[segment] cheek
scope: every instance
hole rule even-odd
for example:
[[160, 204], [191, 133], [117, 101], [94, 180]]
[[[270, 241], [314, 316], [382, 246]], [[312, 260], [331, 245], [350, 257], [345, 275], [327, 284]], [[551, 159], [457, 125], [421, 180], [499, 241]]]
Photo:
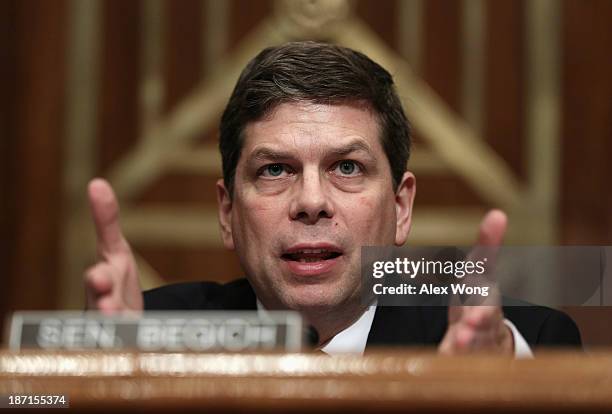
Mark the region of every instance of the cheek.
[[[260, 199], [260, 200], [250, 202], [247, 200], [242, 202], [238, 209], [234, 209], [235, 216], [232, 222], [235, 231], [242, 236], [241, 245], [245, 242], [257, 240], [262, 241], [268, 238], [272, 235], [269, 229], [277, 227], [281, 219], [281, 210], [278, 205], [278, 203], [273, 200]], [[262, 247], [258, 245], [254, 247]]]
[[383, 196], [375, 197], [371, 197], [361, 196], [353, 206], [353, 212], [360, 212], [352, 216], [355, 218], [348, 222], [351, 229], [358, 230], [351, 223], [351, 221], [358, 226], [365, 239], [363, 244], [369, 243], [372, 244], [384, 244], [393, 242], [395, 235], [396, 221], [393, 200]]

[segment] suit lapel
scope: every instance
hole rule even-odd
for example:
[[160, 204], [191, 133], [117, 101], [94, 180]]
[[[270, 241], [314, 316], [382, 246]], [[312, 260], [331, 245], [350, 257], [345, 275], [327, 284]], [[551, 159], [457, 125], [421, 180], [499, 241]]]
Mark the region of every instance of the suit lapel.
[[414, 306], [404, 307], [378, 306], [376, 312], [368, 338], [367, 346], [411, 346], [435, 345], [439, 343], [446, 329], [446, 307], [418, 307]]
[[233, 310], [256, 310], [257, 308], [256, 296], [254, 291], [248, 280], [243, 278], [224, 285], [224, 294], [220, 296], [218, 305], [220, 309]]

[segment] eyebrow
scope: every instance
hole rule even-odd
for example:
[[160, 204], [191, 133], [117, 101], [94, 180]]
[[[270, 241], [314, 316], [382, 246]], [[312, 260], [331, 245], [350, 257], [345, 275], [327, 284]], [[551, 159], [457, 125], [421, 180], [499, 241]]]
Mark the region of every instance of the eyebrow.
[[[326, 155], [345, 156], [354, 152], [364, 152], [376, 161], [376, 159], [369, 145], [360, 140], [356, 140], [345, 145], [329, 149]], [[257, 149], [249, 156], [249, 160], [282, 160], [294, 158], [294, 155], [290, 152], [281, 150], [277, 150], [269, 147], [262, 147]]]

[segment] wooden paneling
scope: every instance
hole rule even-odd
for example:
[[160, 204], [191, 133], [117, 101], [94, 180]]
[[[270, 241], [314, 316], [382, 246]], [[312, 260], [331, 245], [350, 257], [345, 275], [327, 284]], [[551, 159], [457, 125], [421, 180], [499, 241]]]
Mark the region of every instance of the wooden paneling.
[[15, 1], [2, 1], [0, 5], [0, 62], [7, 62], [0, 66], [0, 215], [0, 263], [2, 263], [0, 270], [1, 278], [4, 286], [0, 291], [0, 330], [3, 324], [4, 316], [9, 308], [8, 300], [11, 295], [14, 279], [12, 269], [12, 259], [14, 252], [14, 246], [11, 240], [14, 236], [13, 219], [16, 215], [15, 206], [15, 201], [12, 196], [14, 189], [13, 176], [12, 172], [15, 167], [13, 162], [15, 145], [14, 104], [16, 89], [16, 67], [15, 63], [16, 45], [16, 5]]
[[258, 25], [264, 18], [269, 17], [272, 11], [272, 0], [228, 0], [230, 3], [230, 16], [228, 45], [230, 50], [238, 44], [240, 40]]
[[[428, 0], [423, 2], [422, 41], [423, 39], [421, 70], [423, 77], [429, 84], [455, 112], [459, 113], [461, 106], [461, 32], [461, 0]], [[477, 206], [483, 203], [470, 186], [457, 176], [444, 172], [436, 175], [417, 175], [418, 190], [416, 202], [418, 206]], [[423, 142], [421, 130], [414, 133], [416, 142]]]
[[423, 77], [430, 85], [456, 112], [460, 114], [461, 94], [461, 84], [460, 41], [461, 37], [460, 30], [461, 2], [457, 0], [428, 0], [424, 2], [423, 42]]
[[222, 282], [230, 281], [244, 276], [235, 253], [227, 250], [222, 247], [202, 249], [194, 248], [180, 248], [168, 246], [153, 247], [136, 247], [137, 252], [142, 255], [155, 270], [168, 282], [187, 281], [200, 281], [204, 280]]
[[356, 3], [356, 12], [360, 18], [364, 20], [387, 44], [398, 51], [398, 33], [399, 29], [396, 24], [390, 24], [390, 22], [395, 22], [399, 7], [396, 0], [376, 1], [361, 0]]
[[[562, 49], [564, 53], [562, 63], [563, 105], [562, 128], [562, 169], [560, 189], [561, 230], [563, 242], [567, 244], [612, 244], [612, 196], [610, 181], [612, 174], [612, 90], [612, 58], [610, 46], [612, 42], [612, 2], [605, 0], [564, 0], [563, 5]], [[612, 332], [610, 328], [612, 317], [612, 307], [599, 308], [573, 308], [568, 310], [579, 325], [584, 338], [592, 345], [608, 345], [612, 343]]]
[[203, 203], [212, 206], [216, 206], [216, 182], [219, 177], [184, 173], [168, 172], [152, 183], [143, 193], [137, 202], [142, 203], [172, 203], [176, 205], [193, 205], [193, 203]]
[[422, 175], [417, 175], [417, 196], [416, 203], [418, 207], [447, 206], [465, 207], [468, 206], [482, 206], [483, 201], [470, 185], [459, 177], [451, 175], [443, 175], [426, 174]]
[[139, 122], [140, 40], [141, 22], [141, 2], [137, 0], [130, 1], [116, 0], [104, 0], [103, 5], [103, 23], [101, 69], [101, 83], [99, 99], [98, 158], [98, 172], [103, 173], [129, 149], [133, 147], [137, 141], [140, 133]]
[[491, 146], [501, 154], [516, 174], [525, 179], [526, 172], [526, 151], [524, 109], [525, 90], [524, 77], [525, 62], [523, 58], [525, 53], [524, 40], [523, 3], [519, 0], [503, 0], [486, 2], [486, 55], [484, 108], [486, 112], [484, 130], [484, 137]]
[[202, 0], [184, 0], [178, 1], [166, 0], [165, 5], [165, 29], [164, 56], [165, 98], [165, 111], [172, 110], [176, 104], [190, 92], [199, 80], [202, 73], [201, 63], [202, 41]]
[[612, 329], [609, 328], [612, 324], [612, 307], [567, 307], [562, 309], [570, 315], [579, 327], [583, 341], [587, 348], [592, 349], [604, 346], [609, 347], [612, 343]]
[[610, 180], [612, 176], [612, 99], [612, 28], [610, 24], [612, 13], [612, 2], [605, 0], [593, 0], [585, 1], [567, 0], [563, 2], [564, 23], [562, 29], [563, 59], [562, 63], [563, 69], [562, 164], [561, 201], [562, 233], [564, 242], [570, 244], [612, 244], [612, 194]]
[[2, 96], [9, 136], [3, 139], [5, 148], [10, 152], [2, 153], [4, 191], [7, 196], [3, 200], [7, 232], [3, 237], [8, 246], [2, 272], [10, 277], [2, 277], [5, 296], [3, 303], [4, 311], [18, 309], [47, 309], [55, 306], [58, 274], [61, 203], [62, 146], [64, 110], [64, 43], [66, 36], [66, 3], [62, 1], [51, 2], [35, 1], [17, 1], [4, 4], [1, 15], [10, 22], [2, 28], [7, 36], [3, 41], [11, 43], [5, 51], [7, 59], [3, 59], [3, 83], [8, 84], [8, 95]]

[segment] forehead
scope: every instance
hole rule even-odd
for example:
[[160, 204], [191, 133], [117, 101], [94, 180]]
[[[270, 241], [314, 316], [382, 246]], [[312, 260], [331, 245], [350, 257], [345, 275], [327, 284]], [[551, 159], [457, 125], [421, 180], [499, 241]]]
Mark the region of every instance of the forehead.
[[260, 120], [248, 124], [245, 130], [245, 137], [242, 154], [247, 156], [262, 147], [296, 151], [300, 154], [316, 154], [340, 146], [357, 143], [375, 153], [382, 151], [378, 118], [368, 106], [357, 104], [337, 104], [331, 105], [307, 103], [285, 103], [280, 105], [267, 116]]

